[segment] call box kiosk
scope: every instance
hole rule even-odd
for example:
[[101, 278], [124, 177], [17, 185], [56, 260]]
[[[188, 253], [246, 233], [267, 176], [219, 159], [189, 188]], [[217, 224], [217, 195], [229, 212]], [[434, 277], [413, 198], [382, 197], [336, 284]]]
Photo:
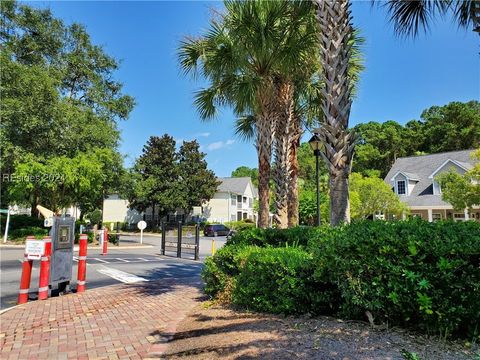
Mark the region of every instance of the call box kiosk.
[[50, 270], [50, 286], [53, 288], [58, 288], [59, 291], [65, 291], [69, 285], [72, 278], [73, 252], [75, 232], [75, 218], [71, 217], [55, 217], [50, 218], [52, 219], [50, 234], [52, 242], [52, 250]]

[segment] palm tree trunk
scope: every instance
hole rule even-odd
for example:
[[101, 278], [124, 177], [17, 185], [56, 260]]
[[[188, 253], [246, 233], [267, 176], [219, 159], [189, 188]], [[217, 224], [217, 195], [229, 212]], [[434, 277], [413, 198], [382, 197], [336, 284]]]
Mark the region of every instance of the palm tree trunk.
[[292, 83], [288, 81], [282, 81], [278, 86], [277, 92], [278, 98], [278, 106], [277, 110], [279, 111], [275, 126], [275, 172], [274, 170], [276, 212], [274, 218], [277, 228], [288, 228], [288, 201], [289, 171], [288, 167], [289, 159], [290, 129], [290, 125], [292, 121], [293, 109], [293, 97], [294, 87]]
[[288, 227], [294, 227], [299, 225], [299, 205], [298, 182], [299, 172], [298, 153], [298, 149], [300, 145], [300, 140], [302, 133], [300, 118], [294, 113], [290, 126], [290, 139], [288, 153], [288, 169], [289, 173], [288, 198]]
[[270, 162], [272, 149], [272, 127], [268, 117], [263, 114], [257, 118], [257, 141], [256, 139], [259, 170], [258, 186], [259, 198], [258, 228], [266, 228], [270, 226], [269, 215], [269, 208], [270, 194], [269, 187], [271, 166]]
[[330, 176], [330, 191], [331, 211], [330, 221], [333, 226], [350, 221], [348, 182], [353, 151], [355, 143], [353, 133], [348, 133], [348, 127], [351, 104], [351, 86], [348, 75], [353, 33], [349, 8], [350, 4], [348, 0], [315, 0], [317, 7], [317, 18], [320, 28], [320, 56], [324, 86], [322, 90], [322, 107], [324, 115], [324, 123], [321, 128], [321, 134], [325, 146], [322, 156], [327, 164]]
[[271, 163], [273, 133], [276, 117], [276, 105], [272, 103], [269, 89], [264, 89], [257, 94], [257, 100], [260, 108], [259, 114], [256, 118], [256, 144], [258, 159], [259, 170], [258, 181], [259, 203], [258, 227], [262, 228], [266, 228], [270, 226], [269, 216], [270, 200], [270, 189]]
[[329, 189], [330, 197], [330, 221], [331, 225], [335, 226], [347, 221], [346, 219], [350, 219], [349, 187], [349, 182], [348, 173], [342, 172], [334, 174], [330, 173], [330, 191]]

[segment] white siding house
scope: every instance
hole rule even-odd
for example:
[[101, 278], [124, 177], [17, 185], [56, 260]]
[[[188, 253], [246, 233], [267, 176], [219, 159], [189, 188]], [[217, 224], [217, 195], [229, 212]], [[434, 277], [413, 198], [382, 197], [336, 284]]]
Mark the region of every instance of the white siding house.
[[475, 220], [480, 221], [480, 207], [475, 207], [470, 210], [466, 209], [459, 211], [453, 209], [452, 205], [442, 200], [440, 184], [436, 181], [436, 176], [446, 172], [453, 171], [463, 174], [472, 168], [476, 162], [472, 159], [471, 154], [474, 150], [466, 150], [427, 155], [398, 158], [385, 178], [385, 182], [392, 186], [392, 190], [398, 195], [401, 201], [409, 207], [411, 216], [417, 216], [429, 221], [434, 221], [444, 219], [452, 219], [456, 221]]
[[[222, 223], [230, 221], [235, 221], [245, 219], [250, 219], [256, 222], [256, 214], [253, 207], [255, 201], [258, 197], [257, 190], [253, 185], [250, 178], [246, 177], [239, 178], [219, 178], [220, 184], [217, 191], [211, 199], [200, 207], [195, 207], [192, 214], [184, 214], [180, 209], [174, 214], [169, 215], [168, 219], [182, 220], [186, 221], [193, 215], [199, 216], [202, 219], [211, 222], [218, 222]], [[120, 222], [130, 224], [134, 224], [143, 219], [147, 221], [157, 220], [157, 214], [153, 220], [151, 209], [147, 209], [144, 213], [140, 213], [135, 210], [129, 208], [128, 200], [121, 199], [118, 195], [114, 194], [109, 196], [104, 200], [103, 207], [103, 223]]]
[[220, 184], [213, 198], [202, 206], [202, 214], [203, 218], [210, 222], [218, 222], [223, 223], [229, 221], [236, 221], [248, 219], [256, 221], [256, 214], [254, 210], [254, 204], [258, 197], [258, 192], [252, 183], [250, 177], [239, 177], [237, 178], [219, 178]]

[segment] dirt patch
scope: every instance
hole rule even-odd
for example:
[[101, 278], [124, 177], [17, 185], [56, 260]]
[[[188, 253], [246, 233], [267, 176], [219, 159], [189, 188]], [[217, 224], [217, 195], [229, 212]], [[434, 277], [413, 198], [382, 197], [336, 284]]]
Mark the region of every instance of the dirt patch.
[[183, 358], [194, 359], [251, 359], [255, 358], [266, 359], [340, 359], [344, 360], [363, 359], [417, 359], [405, 357], [402, 353], [416, 353], [419, 359], [447, 359], [458, 360], [475, 358], [475, 349], [467, 349], [460, 343], [445, 343], [438, 340], [417, 335], [398, 329], [375, 329], [361, 322], [347, 322], [328, 317], [310, 318], [300, 318], [269, 315], [234, 310], [216, 305], [209, 308], [202, 306], [196, 307], [177, 328], [176, 334], [169, 344], [162, 358], [171, 359]]

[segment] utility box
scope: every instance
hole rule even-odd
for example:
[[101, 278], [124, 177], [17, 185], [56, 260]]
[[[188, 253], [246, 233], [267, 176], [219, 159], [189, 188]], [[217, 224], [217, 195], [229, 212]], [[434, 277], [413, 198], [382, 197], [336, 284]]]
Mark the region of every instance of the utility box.
[[58, 288], [59, 291], [65, 291], [69, 285], [72, 278], [73, 252], [75, 233], [75, 218], [71, 217], [54, 217], [50, 234], [52, 241], [52, 250], [50, 270], [50, 286], [53, 288]]

